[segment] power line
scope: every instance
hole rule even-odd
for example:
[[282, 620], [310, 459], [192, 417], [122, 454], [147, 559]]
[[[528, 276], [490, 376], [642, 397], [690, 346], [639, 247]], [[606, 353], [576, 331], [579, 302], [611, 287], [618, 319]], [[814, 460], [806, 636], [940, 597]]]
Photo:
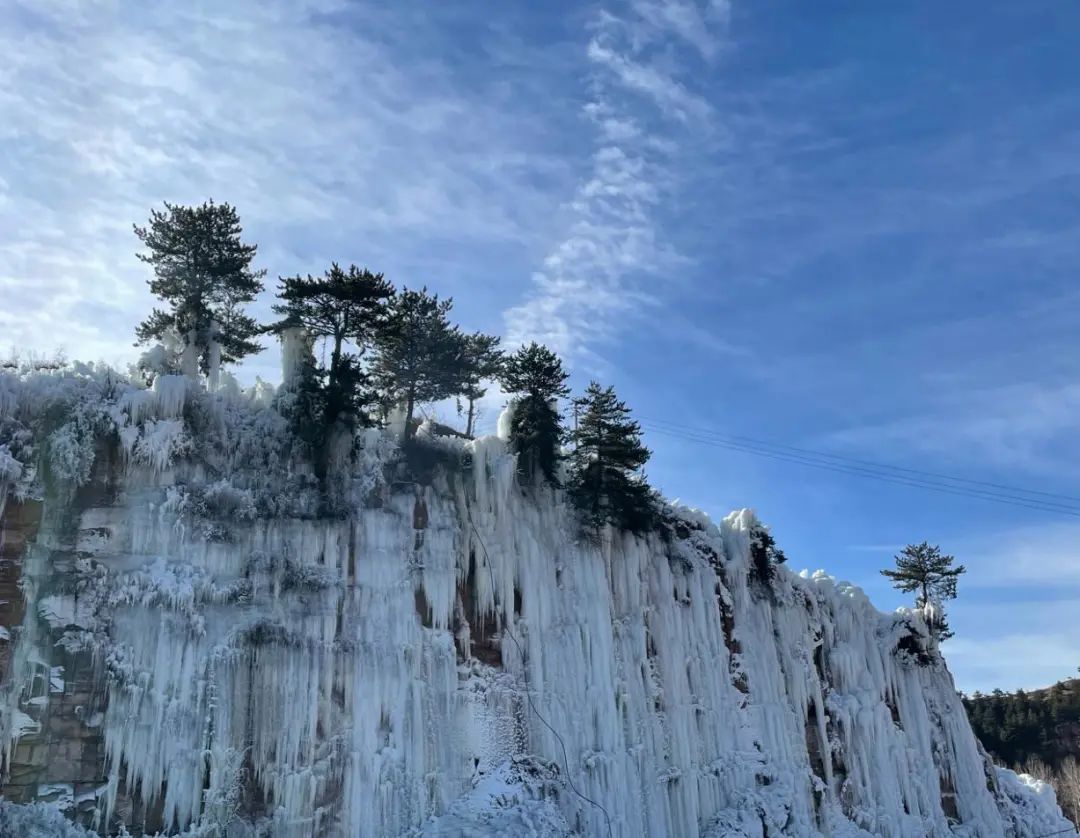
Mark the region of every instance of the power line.
[[[571, 790], [582, 800], [587, 802], [601, 811], [606, 819], [608, 838], [612, 838], [613, 834], [610, 814], [603, 805], [581, 792], [576, 786], [570, 773], [566, 746], [562, 737], [537, 709], [532, 699], [524, 650], [508, 623], [503, 628], [507, 632], [517, 648], [522, 664], [522, 671], [525, 688], [525, 695], [531, 711], [554, 736], [558, 742], [562, 752], [564, 775]], [[465, 498], [465, 508], [469, 524], [484, 554], [489, 576], [493, 597], [496, 589], [491, 560], [485, 544], [473, 520], [467, 498]]]
[[964, 497], [985, 500], [1048, 512], [1054, 512], [1080, 518], [1080, 508], [1066, 504], [969, 488], [921, 478], [909, 477], [881, 472], [869, 468], [822, 461], [801, 455], [789, 454], [740, 443], [725, 441], [689, 434], [684, 434], [666, 429], [650, 427], [653, 432], [720, 448], [821, 469], [836, 473], [877, 480], [891, 484], [934, 491]]
[[1050, 838], [1053, 836], [1061, 835], [1067, 833], [1077, 834], [1077, 830], [1076, 827], [1069, 827], [1054, 832], [1044, 833], [1034, 837], [1037, 838]]
[[641, 422], [659, 426], [666, 426], [677, 430], [801, 454], [869, 467], [875, 469], [921, 476], [965, 484], [1003, 490], [1014, 493], [1035, 495], [1053, 499], [1080, 502], [1080, 497], [1041, 490], [1030, 489], [992, 482], [960, 477], [943, 473], [909, 468], [842, 455], [830, 452], [788, 445], [737, 434], [728, 434], [712, 429], [688, 427], [668, 420], [652, 419], [642, 419]]
[[839, 462], [833, 462], [808, 455], [793, 453], [712, 435], [675, 430], [655, 425], [650, 421], [641, 423], [643, 427], [655, 433], [732, 451], [815, 468], [841, 474], [875, 480], [896, 485], [928, 490], [946, 494], [983, 500], [1074, 517], [1080, 517], [1080, 507], [1054, 501], [1044, 500], [948, 483], [929, 478], [895, 474], [869, 467]]

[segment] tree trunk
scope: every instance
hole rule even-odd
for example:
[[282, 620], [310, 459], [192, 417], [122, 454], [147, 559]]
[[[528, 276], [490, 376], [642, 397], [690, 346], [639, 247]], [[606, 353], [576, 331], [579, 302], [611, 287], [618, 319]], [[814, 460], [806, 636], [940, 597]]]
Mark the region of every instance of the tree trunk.
[[468, 408], [466, 432], [466, 436], [469, 438], [473, 438], [473, 426], [475, 415], [475, 403], [474, 399], [470, 397], [468, 400]]
[[334, 336], [334, 345], [331, 362], [331, 382], [336, 383], [339, 372], [343, 337], [336, 334]]
[[409, 440], [412, 436], [412, 419], [415, 406], [415, 395], [410, 389], [406, 403], [406, 409], [404, 433], [404, 439]]
[[324, 418], [329, 422], [335, 422], [340, 417], [343, 398], [343, 392], [340, 381], [341, 374], [340, 370], [341, 352], [343, 337], [339, 334], [333, 334], [333, 346], [328, 384], [327, 389], [331, 397], [328, 403], [329, 415]]

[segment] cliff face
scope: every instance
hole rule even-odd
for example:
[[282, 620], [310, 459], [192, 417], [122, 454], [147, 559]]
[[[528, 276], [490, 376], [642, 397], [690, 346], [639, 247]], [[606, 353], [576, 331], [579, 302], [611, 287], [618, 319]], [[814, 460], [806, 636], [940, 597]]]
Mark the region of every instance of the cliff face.
[[[216, 475], [198, 451], [199, 417], [183, 395], [160, 386], [153, 396], [121, 397], [79, 489], [48, 491], [35, 534], [36, 506], [9, 497], [3, 512], [5, 580], [17, 569], [21, 593], [0, 612], [8, 622], [2, 701], [4, 794], [15, 801], [52, 800], [102, 833], [122, 821], [134, 831], [200, 828], [203, 834], [244, 834], [255, 823], [274, 836], [460, 834], [667, 836], [725, 835], [1033, 836], [1065, 827], [1050, 795], [992, 767], [980, 752], [948, 673], [916, 613], [881, 614], [852, 586], [779, 568], [768, 582], [750, 578], [751, 512], [734, 513], [717, 526], [692, 509], [668, 509], [668, 538], [613, 535], [600, 544], [584, 542], [556, 492], [518, 488], [513, 458], [497, 437], [470, 442], [431, 437], [422, 444], [429, 462], [404, 464], [389, 433], [369, 432], [348, 464], [332, 514], [279, 487], [271, 505], [255, 477], [242, 487]], [[173, 420], [168, 441], [138, 445]], [[259, 407], [235, 401], [246, 428]]]

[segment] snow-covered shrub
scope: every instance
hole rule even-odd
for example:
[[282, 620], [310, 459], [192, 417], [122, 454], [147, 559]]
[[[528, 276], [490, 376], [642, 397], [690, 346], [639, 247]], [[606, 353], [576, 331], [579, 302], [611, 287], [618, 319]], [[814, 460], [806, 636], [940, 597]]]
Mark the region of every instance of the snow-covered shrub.
[[217, 584], [205, 570], [183, 562], [167, 562], [164, 558], [160, 558], [138, 570], [116, 577], [109, 592], [108, 604], [111, 608], [123, 604], [137, 604], [147, 607], [161, 604], [176, 612], [194, 615], [197, 610], [195, 606], [200, 603], [224, 603], [243, 598], [249, 589], [248, 582], [241, 580], [227, 584]]
[[444, 815], [432, 818], [422, 827], [409, 834], [414, 838], [425, 838], [437, 836], [510, 835], [531, 836], [535, 838], [568, 838], [573, 834], [557, 801], [563, 787], [558, 766], [535, 757], [523, 756], [502, 763], [489, 773], [476, 778], [474, 788], [465, 796], [455, 801]]
[[227, 478], [205, 485], [187, 485], [171, 486], [166, 489], [166, 499], [161, 508], [163, 512], [179, 516], [189, 516], [196, 520], [208, 520], [219, 519], [249, 521], [255, 519], [258, 514], [253, 493], [249, 489], [235, 487]]
[[170, 327], [166, 331], [162, 342], [155, 344], [142, 353], [132, 368], [132, 377], [142, 381], [148, 386], [156, 377], [164, 375], [177, 375], [182, 372], [181, 363], [184, 347], [184, 343], [174, 328]]
[[276, 485], [263, 488], [255, 498], [259, 514], [270, 518], [291, 517], [305, 519], [316, 518], [323, 510], [322, 490], [318, 480], [312, 473], [294, 472]]
[[135, 443], [132, 453], [135, 461], [144, 463], [159, 472], [164, 471], [181, 457], [189, 453], [194, 445], [181, 419], [153, 419], [146, 422], [140, 435]]
[[204, 794], [203, 826], [214, 829], [220, 836], [226, 836], [230, 827], [238, 818], [244, 803], [244, 787], [246, 774], [245, 761], [247, 753], [244, 749], [227, 748], [222, 750], [214, 749], [209, 752], [209, 787]]
[[[47, 364], [15, 360], [0, 368], [0, 446], [6, 446], [4, 486], [17, 497], [42, 496], [39, 473], [58, 485], [76, 487], [89, 481], [101, 443], [118, 446], [124, 464], [162, 471], [187, 465], [220, 494], [207, 502], [218, 509], [210, 518], [249, 520], [257, 516], [316, 517], [330, 510], [342, 513], [351, 504], [353, 463], [356, 455], [351, 434], [340, 447], [339, 477], [330, 486], [314, 479], [310, 453], [278, 410], [270, 405], [273, 388], [268, 385], [241, 393], [235, 386], [211, 393], [191, 379], [171, 373], [169, 357], [157, 353], [146, 362], [155, 369], [151, 384], [135, 369], [130, 379], [103, 365], [58, 362]], [[15, 462], [22, 466], [14, 485]]]
[[12, 456], [10, 446], [5, 443], [0, 443], [0, 484], [13, 484], [22, 476], [23, 466], [21, 462]]
[[320, 565], [305, 564], [288, 557], [263, 553], [256, 553], [248, 560], [245, 570], [246, 575], [253, 578], [264, 576], [270, 579], [276, 590], [321, 590], [334, 586], [338, 581], [338, 575], [334, 569]]
[[208, 513], [212, 509], [216, 514], [242, 520], [252, 520], [257, 516], [257, 512], [253, 495], [250, 490], [235, 487], [227, 480], [223, 479], [205, 487], [202, 492], [201, 501]]
[[115, 400], [129, 385], [108, 366], [54, 361], [45, 364], [32, 360], [8, 363], [0, 374], [0, 443], [8, 446], [10, 455], [22, 464], [21, 487], [18, 493], [24, 495], [40, 493], [41, 487], [37, 485], [38, 463], [42, 464], [44, 475], [57, 483], [78, 486], [88, 481], [92, 470], [97, 441], [117, 429], [113, 409]]
[[47, 443], [49, 475], [54, 478], [81, 486], [89, 481], [95, 456], [94, 437], [91, 429], [76, 421], [68, 421], [49, 436]]
[[66, 818], [59, 808], [54, 805], [39, 803], [19, 805], [0, 798], [0, 838], [97, 838], [96, 833], [90, 832], [76, 825]]

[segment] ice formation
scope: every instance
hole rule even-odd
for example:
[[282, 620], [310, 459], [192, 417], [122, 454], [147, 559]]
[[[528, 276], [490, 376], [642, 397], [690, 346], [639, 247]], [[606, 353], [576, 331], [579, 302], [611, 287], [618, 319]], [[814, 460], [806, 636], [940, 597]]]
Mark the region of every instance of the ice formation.
[[89, 672], [95, 686], [72, 712], [90, 741], [101, 741], [99, 788], [84, 748], [76, 777], [52, 776], [53, 750], [20, 790], [28, 798], [50, 799], [94, 829], [195, 830], [205, 835], [340, 836], [526, 835], [547, 836], [947, 836], [1028, 838], [1068, 827], [1048, 790], [991, 765], [974, 738], [955, 690], [920, 612], [880, 613], [857, 588], [821, 574], [795, 574], [779, 566], [769, 580], [752, 578], [750, 549], [757, 518], [747, 509], [714, 523], [700, 511], [666, 506], [664, 533], [641, 538], [614, 532], [597, 544], [582, 539], [558, 491], [521, 489], [504, 439], [448, 439], [423, 426], [417, 454], [400, 451], [393, 432], [367, 431], [342, 461], [330, 501], [291, 460], [288, 426], [271, 406], [272, 391], [208, 393], [186, 377], [161, 375], [149, 390], [113, 381], [99, 369], [0, 375], [0, 504], [45, 495], [41, 526], [20, 557], [24, 608], [4, 647], [12, 649], [0, 698], [3, 769], [34, 767], [34, 747], [66, 748], [62, 710]]

